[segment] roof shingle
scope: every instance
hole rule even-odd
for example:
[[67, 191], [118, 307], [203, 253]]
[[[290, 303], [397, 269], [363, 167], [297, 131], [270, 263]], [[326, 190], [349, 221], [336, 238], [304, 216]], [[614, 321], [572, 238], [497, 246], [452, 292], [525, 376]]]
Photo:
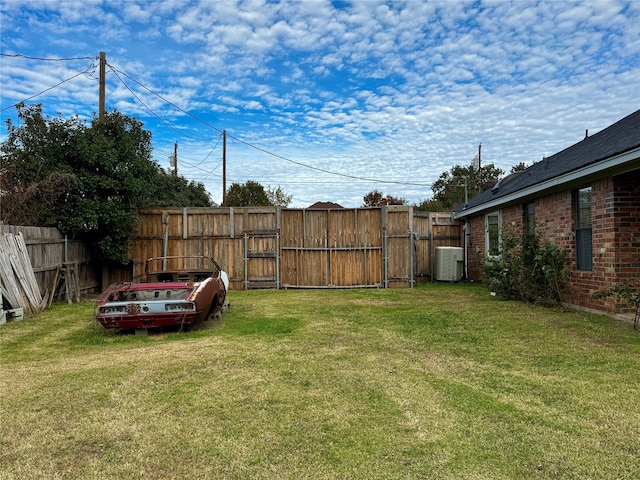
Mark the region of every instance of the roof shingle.
[[640, 147], [640, 109], [595, 134], [591, 136], [587, 136], [581, 141], [559, 152], [536, 163], [524, 170], [503, 178], [494, 188], [486, 191], [471, 199], [468, 204], [456, 207], [455, 212], [460, 212], [464, 209], [475, 207], [527, 188], [634, 149]]

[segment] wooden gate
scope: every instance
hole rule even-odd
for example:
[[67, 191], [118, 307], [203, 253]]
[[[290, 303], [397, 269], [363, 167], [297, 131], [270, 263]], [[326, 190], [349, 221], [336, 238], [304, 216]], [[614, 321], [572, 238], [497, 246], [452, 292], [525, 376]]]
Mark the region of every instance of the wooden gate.
[[261, 230], [259, 231], [246, 231], [244, 235], [244, 261], [245, 289], [250, 289], [279, 288], [279, 232], [276, 230]]
[[382, 287], [382, 247], [379, 209], [335, 209], [319, 210], [309, 209], [307, 210], [282, 210], [281, 266], [282, 286], [286, 288], [295, 288], [325, 287], [332, 288], [355, 287]]

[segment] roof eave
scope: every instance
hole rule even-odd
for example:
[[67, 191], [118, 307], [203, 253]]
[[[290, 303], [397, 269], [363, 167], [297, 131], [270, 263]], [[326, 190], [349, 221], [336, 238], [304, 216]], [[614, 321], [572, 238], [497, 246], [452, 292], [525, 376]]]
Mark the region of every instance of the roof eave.
[[537, 196], [547, 191], [557, 190], [562, 186], [584, 182], [594, 177], [602, 176], [602, 173], [617, 175], [640, 168], [640, 146], [626, 152], [607, 159], [542, 182], [504, 196], [454, 213], [452, 218], [459, 219], [515, 202], [524, 198]]

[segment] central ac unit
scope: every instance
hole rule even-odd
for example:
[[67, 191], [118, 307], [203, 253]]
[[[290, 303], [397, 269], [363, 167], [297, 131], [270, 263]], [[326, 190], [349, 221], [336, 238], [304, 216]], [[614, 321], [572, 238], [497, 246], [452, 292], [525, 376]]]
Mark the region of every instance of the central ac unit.
[[463, 248], [459, 247], [436, 247], [436, 274], [435, 279], [438, 281], [443, 281], [456, 282], [461, 280], [463, 275], [463, 264], [464, 260], [463, 255]]

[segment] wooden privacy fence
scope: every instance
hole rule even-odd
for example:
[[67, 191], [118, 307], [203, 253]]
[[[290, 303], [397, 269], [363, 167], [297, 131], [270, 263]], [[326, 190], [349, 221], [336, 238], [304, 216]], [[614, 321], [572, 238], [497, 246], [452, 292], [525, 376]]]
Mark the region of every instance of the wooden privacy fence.
[[5, 236], [18, 235], [23, 238], [26, 249], [41, 296], [49, 303], [55, 299], [66, 299], [71, 302], [79, 300], [80, 295], [84, 293], [94, 293], [100, 289], [100, 274], [101, 267], [91, 246], [80, 240], [71, 240], [67, 238], [56, 228], [21, 226], [11, 226], [2, 224], [0, 228], [0, 233]]
[[134, 279], [143, 273], [145, 260], [152, 257], [210, 255], [228, 272], [232, 289], [277, 288], [352, 288], [376, 287], [385, 288], [412, 287], [416, 281], [433, 279], [435, 250], [439, 246], [462, 246], [462, 227], [446, 213], [415, 212], [409, 206], [386, 206], [375, 208], [343, 209], [287, 209], [272, 207], [155, 209], [143, 211], [140, 227], [131, 244], [132, 272], [112, 270], [102, 281], [124, 280], [130, 274]]

